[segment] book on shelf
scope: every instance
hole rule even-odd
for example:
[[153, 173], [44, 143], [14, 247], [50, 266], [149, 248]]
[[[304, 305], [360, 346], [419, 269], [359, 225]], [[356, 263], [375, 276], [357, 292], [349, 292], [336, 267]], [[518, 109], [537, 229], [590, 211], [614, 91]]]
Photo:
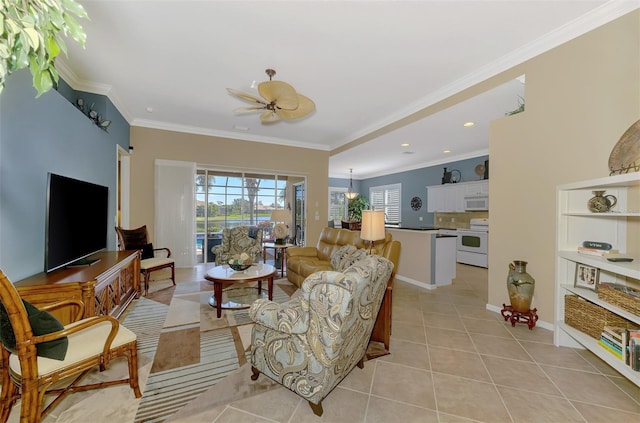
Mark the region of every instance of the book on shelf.
[[622, 337], [625, 332], [626, 332], [627, 328], [624, 327], [614, 326], [605, 325], [602, 331], [607, 333], [617, 340], [622, 341]]
[[582, 254], [595, 256], [604, 257], [609, 254], [613, 254], [620, 253], [618, 252], [620, 251], [611, 249], [612, 250], [607, 250], [592, 248], [585, 247], [579, 246], [577, 249], [578, 253]]
[[640, 371], [640, 330], [636, 329], [628, 329], [625, 333], [623, 353], [623, 357], [625, 364], [629, 365], [633, 370]]
[[631, 338], [629, 345], [629, 363], [632, 369], [636, 371], [640, 371], [640, 338]]
[[622, 359], [622, 355], [621, 351], [616, 350], [615, 348], [601, 339], [598, 342], [598, 344], [608, 351], [621, 360]]
[[609, 334], [603, 331], [600, 338], [604, 340], [611, 344], [622, 352], [623, 344], [622, 345], [622, 340], [618, 340], [614, 338]]

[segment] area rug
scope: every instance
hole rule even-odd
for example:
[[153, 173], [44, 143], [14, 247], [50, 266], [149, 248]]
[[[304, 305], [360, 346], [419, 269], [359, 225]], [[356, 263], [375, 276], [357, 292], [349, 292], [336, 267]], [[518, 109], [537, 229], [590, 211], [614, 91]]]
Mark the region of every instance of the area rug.
[[[139, 299], [124, 319], [123, 324], [138, 335], [139, 354], [148, 357], [153, 363], [133, 422], [162, 422], [247, 362], [252, 324], [248, 316], [248, 310], [223, 310], [223, 315], [218, 320], [215, 310], [208, 303], [213, 288], [208, 282], [190, 282], [161, 290]], [[292, 292], [291, 285], [286, 279], [274, 281], [273, 301], [284, 302], [290, 298], [288, 292]]]

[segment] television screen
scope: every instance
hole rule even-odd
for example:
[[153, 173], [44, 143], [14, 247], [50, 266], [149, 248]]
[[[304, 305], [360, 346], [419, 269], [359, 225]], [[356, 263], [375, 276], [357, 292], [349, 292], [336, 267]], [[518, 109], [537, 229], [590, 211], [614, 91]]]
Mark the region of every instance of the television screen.
[[45, 253], [45, 271], [49, 272], [82, 259], [107, 247], [108, 215], [108, 187], [49, 173], [48, 178]]

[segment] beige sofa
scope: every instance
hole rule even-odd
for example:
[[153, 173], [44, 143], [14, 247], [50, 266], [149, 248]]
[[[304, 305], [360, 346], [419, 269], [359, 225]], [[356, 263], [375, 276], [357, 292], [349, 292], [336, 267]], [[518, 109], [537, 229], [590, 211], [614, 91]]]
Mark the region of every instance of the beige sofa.
[[[322, 232], [316, 247], [291, 247], [286, 250], [286, 259], [287, 279], [300, 288], [304, 279], [316, 271], [325, 270], [334, 270], [330, 262], [332, 254], [341, 247], [345, 245], [353, 245], [357, 248], [369, 249], [369, 242], [360, 239], [360, 231], [325, 227]], [[374, 243], [373, 248], [375, 254], [380, 255], [390, 260], [394, 265], [391, 281], [397, 268], [400, 251], [400, 242], [392, 240], [391, 234], [387, 233], [385, 239]]]
[[[299, 288], [307, 277], [317, 271], [328, 270], [334, 270], [331, 264], [331, 255], [345, 245], [352, 245], [358, 248], [369, 248], [369, 242], [360, 239], [360, 231], [352, 231], [348, 229], [331, 228], [325, 227], [322, 232], [316, 247], [291, 247], [286, 250], [286, 259], [287, 279]], [[393, 265], [393, 269], [371, 338], [372, 341], [382, 342], [388, 351], [391, 329], [391, 319], [392, 289], [395, 275], [398, 264], [401, 246], [399, 241], [393, 241], [390, 233], [386, 233], [386, 239], [374, 242], [373, 252], [390, 260]]]

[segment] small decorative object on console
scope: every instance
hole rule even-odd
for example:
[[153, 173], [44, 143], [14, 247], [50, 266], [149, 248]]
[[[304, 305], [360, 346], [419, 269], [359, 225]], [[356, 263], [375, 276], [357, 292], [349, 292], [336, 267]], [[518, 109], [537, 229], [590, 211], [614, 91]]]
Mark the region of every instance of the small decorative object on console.
[[284, 240], [288, 234], [287, 226], [283, 223], [277, 223], [274, 227], [274, 236], [276, 237], [275, 242], [275, 244], [279, 245], [283, 245], [284, 244]]
[[242, 253], [238, 255], [234, 255], [228, 262], [230, 268], [236, 271], [243, 271], [247, 269], [252, 265], [252, 261], [250, 256], [246, 253]]

